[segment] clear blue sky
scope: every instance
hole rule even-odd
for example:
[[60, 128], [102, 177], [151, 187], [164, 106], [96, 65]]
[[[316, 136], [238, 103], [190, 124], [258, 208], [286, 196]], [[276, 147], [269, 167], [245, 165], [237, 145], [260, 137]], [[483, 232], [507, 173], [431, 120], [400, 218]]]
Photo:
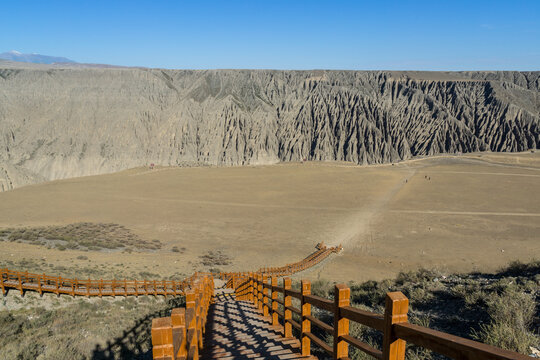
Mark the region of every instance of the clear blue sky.
[[99, 1], [95, 0], [43, 1], [5, 0], [0, 7], [0, 52], [15, 50], [28, 53], [62, 56], [81, 62], [153, 67], [202, 69], [213, 68], [330, 69], [355, 69], [494, 70], [540, 70], [540, 0], [445, 1], [441, 0], [421, 1], [296, 1], [266, 0], [236, 1], [232, 0], [214, 1]]

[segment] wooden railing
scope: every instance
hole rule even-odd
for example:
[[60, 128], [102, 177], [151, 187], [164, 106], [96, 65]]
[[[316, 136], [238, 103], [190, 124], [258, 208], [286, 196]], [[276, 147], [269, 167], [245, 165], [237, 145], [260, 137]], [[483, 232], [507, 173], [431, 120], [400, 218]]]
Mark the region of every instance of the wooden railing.
[[193, 282], [199, 275], [196, 273], [190, 277], [181, 281], [169, 280], [106, 280], [76, 279], [64, 278], [60, 276], [50, 276], [43, 274], [36, 274], [27, 272], [13, 271], [6, 269], [0, 269], [0, 288], [4, 296], [9, 289], [19, 290], [22, 296], [25, 291], [38, 291], [40, 295], [44, 293], [65, 294], [75, 296], [128, 296], [151, 295], [175, 296], [184, 294], [185, 289], [189, 288]]
[[280, 277], [284, 276], [288, 276], [315, 266], [333, 253], [338, 253], [342, 250], [342, 246], [340, 245], [333, 247], [328, 247], [322, 242], [316, 245], [317, 250], [302, 260], [298, 262], [279, 267], [265, 267], [261, 268], [255, 272], [250, 273], [246, 272], [238, 272], [220, 273], [220, 279], [228, 281], [228, 287], [232, 287], [230, 284], [238, 279], [247, 277], [250, 274], [261, 274], [263, 273], [269, 276], [276, 276]]
[[202, 347], [203, 343], [203, 337], [209, 306], [212, 301], [214, 292], [214, 283], [212, 275], [198, 275], [192, 288], [185, 293], [186, 299], [186, 304], [185, 308], [176, 308], [172, 310], [170, 317], [157, 318], [153, 319], [151, 332], [153, 359], [166, 360], [186, 359], [195, 360], [199, 359], [199, 351]]
[[[349, 345], [377, 359], [404, 360], [407, 342], [425, 348], [454, 359], [489, 360], [530, 360], [529, 357], [516, 353], [412, 324], [407, 322], [408, 300], [401, 292], [387, 293], [384, 314], [379, 314], [359, 309], [350, 305], [350, 289], [345, 285], [335, 285], [333, 301], [311, 294], [311, 285], [309, 281], [301, 281], [301, 290], [292, 290], [290, 278], [283, 278], [282, 286], [278, 286], [277, 276], [270, 277], [266, 274], [252, 274], [248, 276], [235, 278], [234, 289], [238, 300], [252, 301], [266, 316], [270, 316], [273, 325], [283, 326], [284, 337], [293, 337], [293, 327], [298, 331], [303, 356], [310, 356], [312, 343], [319, 347], [334, 359], [349, 359]], [[382, 347], [378, 349], [350, 335], [349, 328], [349, 321], [352, 321], [382, 332]], [[313, 306], [333, 315], [333, 325], [328, 324], [313, 316], [311, 309]], [[333, 339], [331, 346], [315, 334], [311, 326], [317, 327], [320, 333], [328, 333]], [[297, 314], [300, 322], [293, 320], [293, 313]], [[293, 306], [293, 298], [298, 302], [298, 307]]]

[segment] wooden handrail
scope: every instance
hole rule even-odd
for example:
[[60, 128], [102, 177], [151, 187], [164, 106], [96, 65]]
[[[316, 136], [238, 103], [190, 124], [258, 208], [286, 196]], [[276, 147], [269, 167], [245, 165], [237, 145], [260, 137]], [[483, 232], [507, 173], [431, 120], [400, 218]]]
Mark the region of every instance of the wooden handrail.
[[43, 274], [34, 274], [26, 272], [14, 271], [7, 269], [0, 269], [0, 288], [2, 291], [2, 295], [6, 295], [9, 289], [14, 289], [19, 291], [23, 295], [25, 291], [37, 291], [41, 295], [44, 293], [53, 293], [57, 295], [64, 294], [74, 296], [128, 296], [151, 295], [176, 296], [185, 292], [190, 286], [190, 282], [194, 276], [180, 281], [174, 280], [146, 281], [121, 279], [123, 280], [90, 280], [92, 279], [85, 280], [65, 278], [58, 276], [51, 276]]
[[[323, 242], [316, 245], [317, 251], [316, 251], [297, 263], [289, 264], [281, 267], [265, 268], [261, 268], [255, 273], [261, 274], [265, 274], [268, 276], [273, 276], [273, 275], [281, 277], [285, 276], [289, 276], [293, 274], [307, 269], [318, 264], [333, 253], [337, 253], [342, 250], [342, 246], [340, 245], [333, 247], [327, 247]], [[239, 273], [220, 273], [220, 279], [227, 281], [227, 287], [231, 287], [230, 282], [233, 276], [246, 277], [246, 278], [250, 276], [248, 272], [243, 272]]]
[[370, 312], [355, 308], [351, 306], [346, 306], [339, 309], [342, 316], [347, 318], [353, 321], [375, 329], [383, 332], [384, 326], [384, 318], [382, 315]]
[[408, 323], [402, 323], [394, 325], [393, 330], [397, 337], [417, 345], [454, 359], [482, 359], [505, 360], [530, 360], [531, 358], [527, 356], [471, 340], [452, 335], [431, 329]]
[[[528, 360], [528, 356], [484, 344], [427, 328], [407, 323], [408, 299], [400, 292], [387, 293], [386, 297], [385, 314], [379, 314], [356, 308], [349, 304], [350, 290], [346, 285], [335, 285], [334, 301], [311, 294], [309, 281], [302, 280], [301, 291], [291, 289], [291, 278], [284, 278], [281, 286], [277, 286], [277, 278], [273, 276], [270, 285], [261, 274], [247, 274], [243, 281], [245, 292], [259, 294], [257, 289], [270, 289], [270, 294], [262, 293], [250, 301], [268, 304], [272, 324], [283, 326], [284, 337], [293, 337], [292, 327], [299, 330], [303, 356], [309, 356], [311, 342], [336, 359], [347, 359], [349, 345], [378, 359], [393, 360], [404, 360], [406, 341], [454, 359], [487, 360]], [[377, 349], [349, 335], [349, 320], [382, 332], [383, 336], [382, 349]], [[305, 306], [312, 306], [333, 313], [334, 326], [327, 324], [313, 316], [310, 309]], [[312, 324], [333, 336], [334, 349], [322, 339], [316, 336], [311, 329]], [[301, 309], [296, 308], [291, 302], [293, 298], [300, 300]], [[301, 316], [300, 324], [291, 318], [293, 312]], [[278, 310], [278, 306], [283, 307], [283, 312]]]
[[185, 308], [176, 308], [172, 310], [170, 317], [157, 318], [153, 319], [151, 332], [152, 338], [152, 347], [153, 359], [160, 360], [180, 359], [199, 360], [199, 353], [202, 348], [203, 343], [202, 338], [204, 333], [209, 307], [213, 300], [214, 288], [214, 281], [211, 275], [200, 276], [194, 279], [190, 290], [186, 291], [186, 304]]
[[318, 308], [328, 311], [333, 312], [334, 309], [333, 306], [334, 305], [332, 301], [315, 295], [308, 295], [306, 296], [305, 297], [305, 301], [310, 304], [315, 306]]
[[311, 322], [313, 324], [325, 331], [329, 334], [333, 334], [334, 328], [330, 325], [329, 325], [318, 319], [310, 315], [308, 315], [304, 317]]
[[[334, 301], [311, 294], [311, 284], [303, 279], [300, 291], [291, 289], [291, 278], [283, 278], [282, 286], [278, 286], [277, 278], [303, 270], [321, 261], [332, 253], [340, 251], [342, 247], [328, 248], [323, 244], [319, 244], [316, 252], [297, 263], [278, 268], [267, 268], [255, 273], [220, 273], [218, 277], [227, 281], [227, 286], [234, 289], [238, 300], [251, 301], [272, 319], [272, 324], [283, 326], [284, 337], [293, 337], [292, 326], [299, 330], [303, 356], [309, 356], [311, 342], [328, 353], [335, 359], [347, 359], [349, 345], [378, 359], [391, 360], [403, 360], [405, 355], [406, 341], [454, 359], [487, 360], [528, 360], [528, 356], [505, 350], [431, 329], [411, 324], [407, 321], [408, 299], [400, 292], [387, 293], [384, 314], [377, 314], [350, 306], [350, 289], [345, 285], [335, 285]], [[18, 290], [23, 294], [27, 290], [75, 296], [84, 296], [177, 295], [181, 293], [186, 294], [186, 307], [172, 310], [171, 317], [154, 319], [152, 323], [152, 340], [154, 359], [198, 359], [210, 304], [212, 302], [214, 282], [211, 273], [196, 273], [182, 281], [170, 280], [82, 280], [0, 269], [0, 288], [4, 296], [10, 288]], [[349, 334], [350, 320], [382, 332], [383, 337], [382, 349], [376, 349]], [[334, 325], [326, 324], [312, 315], [311, 306], [333, 313]], [[333, 348], [311, 331], [312, 324], [333, 335]], [[300, 315], [300, 323], [292, 319], [292, 312]], [[292, 305], [293, 298], [300, 301], [300, 309]], [[278, 309], [281, 305], [283, 312]]]

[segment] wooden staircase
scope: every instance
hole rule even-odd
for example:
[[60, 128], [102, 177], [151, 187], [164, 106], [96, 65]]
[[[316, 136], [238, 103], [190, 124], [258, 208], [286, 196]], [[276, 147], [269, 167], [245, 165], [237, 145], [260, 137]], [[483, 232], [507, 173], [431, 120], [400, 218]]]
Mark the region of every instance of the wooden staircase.
[[215, 303], [211, 305], [208, 319], [207, 332], [201, 357], [203, 359], [317, 359], [314, 357], [301, 355], [301, 345], [299, 340], [295, 338], [283, 338], [283, 331], [281, 326], [273, 326], [271, 316], [263, 317], [263, 311], [259, 310], [253, 303], [246, 301], [237, 301], [233, 289], [216, 289]]

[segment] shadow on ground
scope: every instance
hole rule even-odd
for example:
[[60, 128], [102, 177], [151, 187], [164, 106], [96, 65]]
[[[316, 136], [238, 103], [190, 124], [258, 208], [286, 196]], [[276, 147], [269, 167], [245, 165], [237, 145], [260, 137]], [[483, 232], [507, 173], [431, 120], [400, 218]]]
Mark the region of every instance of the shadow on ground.
[[135, 325], [130, 328], [123, 331], [122, 335], [112, 340], [108, 341], [105, 347], [98, 345], [94, 348], [91, 359], [95, 360], [116, 359], [125, 359], [152, 360], [151, 339], [151, 328], [152, 318], [170, 316], [170, 313], [173, 308], [180, 307], [185, 305], [185, 299], [181, 297], [168, 300], [166, 307], [160, 310], [140, 318], [136, 321]]

